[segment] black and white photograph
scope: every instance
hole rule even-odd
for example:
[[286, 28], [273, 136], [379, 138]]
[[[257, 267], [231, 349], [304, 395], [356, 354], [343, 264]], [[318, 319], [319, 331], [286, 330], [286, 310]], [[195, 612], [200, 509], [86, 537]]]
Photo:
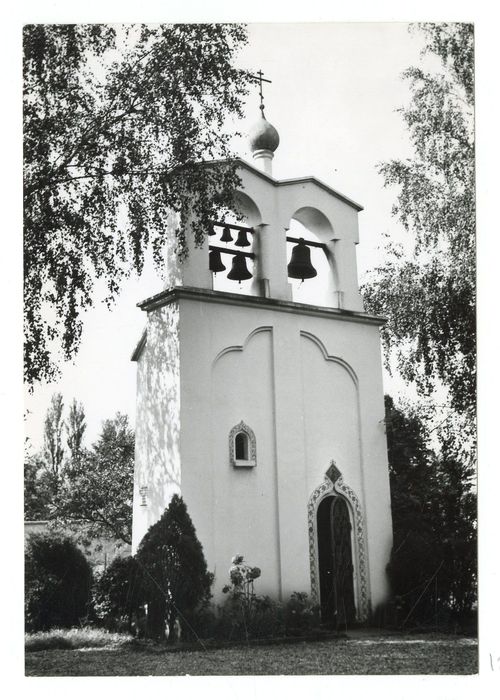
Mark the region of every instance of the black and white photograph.
[[478, 561], [479, 534], [488, 525], [478, 516], [477, 391], [476, 137], [478, 26], [462, 12], [402, 20], [337, 21], [333, 13], [313, 21], [206, 19], [203, 14], [180, 21], [166, 10], [152, 21], [130, 21], [114, 5], [106, 20], [49, 19], [18, 22], [16, 38], [22, 63], [22, 403], [23, 512], [9, 511], [22, 530], [24, 609], [24, 677], [49, 677], [304, 677], [325, 683], [344, 677], [454, 677], [463, 692], [485, 669], [498, 674], [500, 655], [478, 642]]

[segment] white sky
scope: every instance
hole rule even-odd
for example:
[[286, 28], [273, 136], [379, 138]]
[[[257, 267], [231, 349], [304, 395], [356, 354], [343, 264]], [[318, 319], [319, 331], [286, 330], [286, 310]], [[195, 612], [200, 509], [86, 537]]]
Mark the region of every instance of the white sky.
[[[279, 179], [304, 175], [314, 175], [366, 207], [360, 215], [360, 243], [357, 250], [360, 277], [380, 259], [376, 249], [385, 230], [400, 239], [402, 230], [389, 214], [396, 193], [384, 189], [375, 168], [378, 162], [410, 155], [409, 145], [401, 118], [395, 110], [408, 100], [408, 88], [400, 76], [404, 69], [419, 62], [422, 39], [417, 33], [410, 34], [406, 23], [288, 23], [249, 24], [249, 42], [239, 57], [239, 64], [256, 71], [260, 68], [273, 83], [264, 85], [266, 116], [280, 132], [280, 144], [273, 162], [273, 176]], [[27, 417], [26, 430], [34, 449], [40, 448], [43, 441], [43, 422], [52, 394], [61, 390], [67, 405], [75, 397], [84, 404], [87, 420], [87, 440], [92, 441], [98, 436], [102, 421], [120, 411], [126, 413], [135, 421], [136, 365], [129, 360], [145, 324], [145, 313], [136, 308], [136, 303], [163, 289], [162, 283], [150, 265], [140, 280], [132, 279], [125, 284], [119, 301], [111, 312], [101, 303], [86, 314], [81, 346], [74, 362], [64, 364], [61, 379], [55, 384], [37, 386], [33, 394], [26, 398]], [[243, 134], [258, 117], [259, 92], [255, 88], [249, 96], [244, 123], [238, 125]], [[235, 150], [244, 158], [252, 161], [245, 139], [234, 139]]]

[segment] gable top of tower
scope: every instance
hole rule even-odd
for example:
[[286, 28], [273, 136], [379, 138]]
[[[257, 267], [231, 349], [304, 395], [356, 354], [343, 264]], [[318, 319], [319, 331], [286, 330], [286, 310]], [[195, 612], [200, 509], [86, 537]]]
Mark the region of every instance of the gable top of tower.
[[[279, 180], [264, 172], [241, 158], [236, 158], [235, 160], [239, 167], [243, 168], [256, 175], [276, 187], [284, 187], [300, 185], [306, 183], [310, 183], [314, 186], [325, 191], [329, 194], [338, 199], [359, 212], [363, 211], [364, 207], [350, 198], [336, 190], [314, 176], [306, 176], [295, 178], [290, 178]], [[204, 163], [207, 165], [211, 163], [219, 163], [230, 162], [223, 160], [215, 160]]]

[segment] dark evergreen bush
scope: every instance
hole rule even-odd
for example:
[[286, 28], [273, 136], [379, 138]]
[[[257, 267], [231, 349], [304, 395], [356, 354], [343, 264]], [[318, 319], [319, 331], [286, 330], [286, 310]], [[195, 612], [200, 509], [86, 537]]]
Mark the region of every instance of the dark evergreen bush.
[[168, 629], [172, 640], [176, 621], [180, 621], [180, 626], [195, 610], [209, 599], [213, 576], [208, 571], [201, 544], [196, 536], [196, 532], [183, 500], [180, 496], [174, 495], [162, 518], [149, 529], [140, 544], [136, 556], [137, 562], [143, 574], [144, 588], [144, 597], [148, 607], [148, 621], [147, 632], [148, 636], [163, 639]]
[[96, 580], [93, 591], [94, 612], [97, 617], [106, 628], [112, 631], [135, 631], [141, 614], [141, 605], [143, 601], [143, 585], [141, 571], [134, 557], [130, 556], [125, 558], [116, 558]]
[[92, 578], [91, 568], [85, 557], [70, 538], [44, 534], [42, 535], [31, 535], [27, 541], [25, 555], [25, 623], [27, 631], [47, 630], [53, 627], [70, 627], [79, 624], [89, 613]]

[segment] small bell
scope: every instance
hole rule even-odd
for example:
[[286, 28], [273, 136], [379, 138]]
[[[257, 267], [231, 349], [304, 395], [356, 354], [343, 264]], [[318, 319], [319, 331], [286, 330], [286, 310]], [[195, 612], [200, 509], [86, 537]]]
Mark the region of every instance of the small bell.
[[226, 266], [222, 263], [220, 251], [214, 250], [209, 251], [209, 267], [210, 271], [214, 273], [221, 272], [225, 270]]
[[213, 225], [212, 224], [209, 228], [208, 232], [208, 236], [212, 236], [216, 235], [216, 233], [215, 229]]
[[247, 237], [247, 231], [241, 229], [238, 233], [237, 239], [235, 243], [235, 246], [242, 247], [247, 247], [251, 245]]
[[228, 279], [232, 280], [236, 280], [239, 282], [252, 278], [252, 275], [247, 268], [246, 264], [245, 255], [241, 253], [236, 253], [233, 258], [231, 271], [227, 275]]
[[228, 226], [224, 226], [223, 233], [220, 240], [223, 242], [227, 243], [232, 242], [233, 238], [231, 234], [230, 230]]
[[313, 278], [317, 275], [317, 272], [311, 263], [310, 256], [310, 248], [304, 243], [304, 239], [300, 238], [298, 244], [293, 248], [290, 261], [288, 265], [288, 277], [301, 280]]

